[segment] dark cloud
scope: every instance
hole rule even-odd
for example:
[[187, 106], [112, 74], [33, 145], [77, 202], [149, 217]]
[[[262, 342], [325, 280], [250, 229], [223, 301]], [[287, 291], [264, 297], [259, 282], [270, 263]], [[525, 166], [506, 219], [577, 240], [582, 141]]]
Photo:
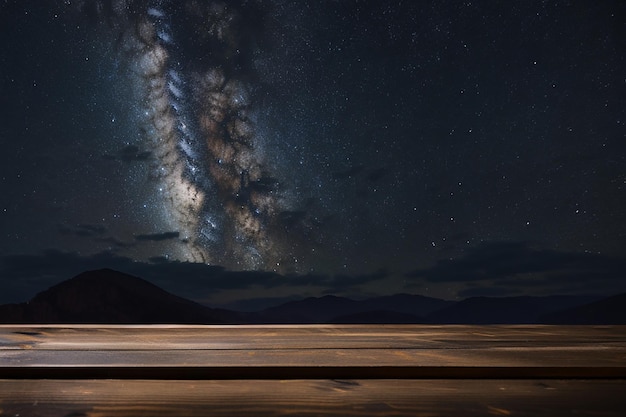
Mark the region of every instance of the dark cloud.
[[66, 252], [53, 249], [49, 249], [40, 254], [23, 254], [7, 255], [0, 257], [0, 266], [2, 273], [2, 278], [8, 282], [11, 277], [15, 278], [26, 277], [32, 278], [45, 277], [50, 277], [71, 278], [65, 275], [74, 271], [81, 272], [85, 270], [101, 268], [111, 265], [117, 268], [126, 268], [134, 263], [130, 258], [121, 257], [116, 255], [111, 252], [103, 252], [89, 256], [84, 257], [74, 252]]
[[290, 286], [306, 288], [317, 287], [322, 288], [321, 294], [332, 294], [336, 295], [347, 291], [359, 294], [361, 286], [376, 281], [384, 279], [390, 275], [386, 270], [382, 270], [368, 274], [353, 275], [341, 274], [334, 275], [324, 274], [315, 274], [311, 273], [302, 275], [289, 275], [286, 277], [281, 277], [280, 285], [284, 285], [286, 278]]
[[464, 283], [479, 282], [492, 283], [497, 287], [550, 287], [554, 288], [571, 287], [578, 282], [593, 282], [600, 285], [612, 281], [620, 280], [626, 278], [626, 260], [610, 257], [595, 253], [560, 252], [555, 250], [535, 249], [523, 242], [490, 242], [469, 250], [464, 257], [451, 260], [440, 260], [433, 267], [415, 270], [407, 274], [408, 278], [418, 279], [434, 282]]
[[106, 236], [108, 232], [107, 228], [103, 225], [89, 224], [80, 224], [76, 226], [72, 226], [63, 224], [58, 226], [58, 229], [61, 235], [68, 236], [74, 236], [82, 238], [90, 238], [94, 241], [103, 243], [109, 246], [109, 248], [113, 250], [129, 248], [134, 246], [134, 243], [125, 242], [112, 236]]
[[119, 249], [129, 248], [135, 246], [133, 243], [126, 242], [121, 240], [114, 237], [108, 236], [110, 237], [105, 237], [97, 239], [97, 241], [105, 243], [111, 246], [112, 248]]
[[146, 234], [135, 235], [135, 239], [138, 241], [163, 241], [167, 240], [178, 239], [181, 233], [178, 232], [162, 232], [164, 233]]
[[102, 225], [86, 224], [80, 224], [76, 226], [64, 225], [58, 225], [60, 233], [64, 235], [71, 235], [81, 237], [96, 237], [104, 235], [107, 231], [106, 227]]
[[138, 147], [133, 145], [129, 145], [121, 150], [118, 155], [120, 160], [125, 162], [142, 161], [146, 161], [150, 159], [153, 154], [149, 151], [142, 150]]
[[357, 275], [345, 275], [343, 274], [328, 276], [322, 281], [329, 289], [328, 293], [340, 291], [353, 290], [362, 285], [375, 281], [382, 280], [388, 277], [389, 275], [388, 271], [382, 269], [372, 273]]
[[275, 191], [279, 189], [279, 180], [273, 177], [269, 176], [263, 176], [251, 182], [247, 186], [252, 190], [261, 193], [269, 193]]

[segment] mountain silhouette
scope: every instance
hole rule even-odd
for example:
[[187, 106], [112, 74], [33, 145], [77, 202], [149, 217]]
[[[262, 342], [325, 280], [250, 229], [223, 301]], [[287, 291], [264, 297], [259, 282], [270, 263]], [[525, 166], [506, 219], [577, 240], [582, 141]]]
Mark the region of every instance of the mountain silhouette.
[[626, 324], [626, 293], [618, 295], [599, 300], [580, 306], [570, 308], [559, 311], [546, 314], [540, 320], [547, 324]]
[[423, 321], [420, 317], [428, 314], [453, 304], [453, 302], [418, 295], [398, 294], [389, 296], [384, 296], [358, 301], [343, 297], [328, 295], [321, 297], [311, 297], [301, 300], [289, 302], [260, 311], [258, 320], [267, 323], [334, 323], [340, 320], [351, 320], [355, 323], [381, 323], [380, 318], [376, 317], [375, 312], [383, 314], [397, 323], [403, 322], [408, 323], [419, 323]]
[[424, 319], [414, 315], [395, 311], [383, 310], [373, 310], [364, 312], [345, 315], [336, 317], [331, 320], [330, 323], [337, 324], [418, 324], [425, 323]]
[[584, 304], [597, 300], [597, 297], [585, 296], [549, 296], [543, 297], [522, 296], [518, 297], [472, 297], [458, 302], [437, 312], [431, 314], [426, 317], [429, 323], [446, 324], [528, 324], [540, 322], [543, 315], [560, 310]]
[[365, 300], [359, 302], [364, 310], [371, 310], [392, 311], [420, 317], [425, 316], [456, 303], [453, 301], [449, 301], [436, 298], [419, 295], [405, 294], [394, 294], [396, 295], [383, 296], [372, 298]]
[[335, 317], [342, 315], [350, 314], [358, 311], [358, 302], [347, 298], [330, 295], [320, 297], [311, 297], [301, 300], [288, 302], [275, 307], [268, 308], [259, 312], [259, 321], [266, 323], [327, 323]]
[[138, 277], [108, 269], [83, 272], [73, 278], [58, 284], [38, 294], [30, 302], [0, 306], [0, 323], [98, 323], [131, 324], [163, 323], [200, 324], [214, 324], [240, 322], [240, 317], [237, 313], [224, 310], [212, 309], [174, 295]]

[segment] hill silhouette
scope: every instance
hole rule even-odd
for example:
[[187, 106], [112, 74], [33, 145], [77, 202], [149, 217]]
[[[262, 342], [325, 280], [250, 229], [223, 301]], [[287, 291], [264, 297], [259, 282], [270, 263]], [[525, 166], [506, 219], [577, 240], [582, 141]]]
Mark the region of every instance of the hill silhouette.
[[383, 310], [373, 310], [375, 311], [370, 311], [345, 315], [333, 318], [330, 322], [334, 324], [420, 324], [425, 323], [424, 319], [414, 315], [395, 311]]
[[584, 304], [597, 299], [597, 297], [581, 296], [549, 296], [543, 297], [522, 296], [518, 297], [472, 297], [458, 302], [426, 317], [429, 323], [446, 324], [526, 324], [539, 323], [543, 315], [553, 312]]
[[587, 304], [547, 314], [542, 317], [541, 321], [547, 324], [626, 324], [626, 293], [595, 301]]
[[353, 323], [382, 323], [383, 316], [397, 323], [419, 323], [424, 321], [421, 317], [454, 303], [449, 301], [418, 295], [398, 294], [396, 295], [377, 297], [358, 301], [347, 298], [328, 295], [321, 297], [310, 297], [302, 300], [292, 301], [260, 311], [257, 320], [267, 323], [335, 323], [349, 321]]
[[75, 277], [60, 283], [38, 294], [30, 302], [0, 306], [0, 323], [98, 323], [135, 324], [158, 323], [202, 324], [236, 323], [241, 319], [237, 313], [224, 310], [211, 309], [186, 299], [174, 295], [138, 277], [108, 269], [83, 272]]
[[275, 307], [268, 308], [258, 313], [260, 322], [273, 323], [327, 323], [335, 317], [341, 315], [349, 314], [355, 311], [358, 302], [348, 298], [327, 295], [322, 297], [311, 297], [301, 300], [288, 302]]

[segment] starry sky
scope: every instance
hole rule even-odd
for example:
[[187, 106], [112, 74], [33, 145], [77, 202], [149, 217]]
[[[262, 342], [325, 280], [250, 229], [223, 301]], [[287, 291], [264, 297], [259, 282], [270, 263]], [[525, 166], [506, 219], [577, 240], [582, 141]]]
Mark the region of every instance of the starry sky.
[[612, 294], [626, 291], [626, 5], [623, 1], [451, 1], [121, 0], [1, 0], [0, 15], [0, 302], [23, 302], [45, 288], [85, 270], [108, 267], [141, 276], [177, 294], [215, 306], [251, 299], [281, 299], [328, 294], [362, 297], [405, 292], [450, 299], [481, 295]]

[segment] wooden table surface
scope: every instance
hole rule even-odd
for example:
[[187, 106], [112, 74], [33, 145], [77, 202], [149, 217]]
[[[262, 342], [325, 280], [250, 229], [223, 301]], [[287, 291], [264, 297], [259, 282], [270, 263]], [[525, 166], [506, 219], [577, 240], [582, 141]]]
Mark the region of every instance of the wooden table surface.
[[181, 326], [1, 325], [0, 330], [0, 416], [104, 416], [339, 415], [407, 416], [412, 415], [626, 415], [626, 326], [524, 326], [334, 325]]

